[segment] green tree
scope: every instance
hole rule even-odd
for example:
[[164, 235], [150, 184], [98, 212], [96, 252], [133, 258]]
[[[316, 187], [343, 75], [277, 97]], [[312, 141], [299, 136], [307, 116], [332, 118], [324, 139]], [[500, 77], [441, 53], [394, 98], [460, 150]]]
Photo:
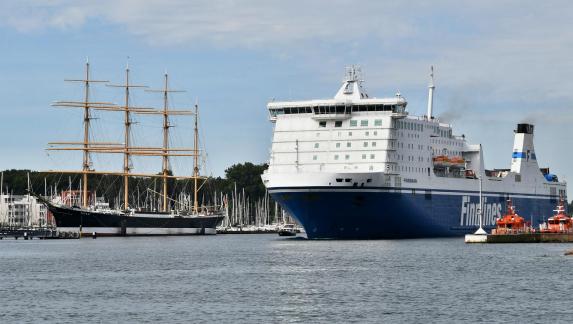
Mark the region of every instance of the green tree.
[[233, 191], [235, 183], [239, 190], [244, 189], [247, 196], [252, 199], [255, 200], [262, 198], [266, 194], [266, 189], [263, 184], [261, 178], [262, 173], [268, 168], [268, 164], [262, 164], [256, 165], [250, 162], [246, 162], [242, 164], [235, 164], [225, 170], [225, 174], [228, 182], [227, 192]]

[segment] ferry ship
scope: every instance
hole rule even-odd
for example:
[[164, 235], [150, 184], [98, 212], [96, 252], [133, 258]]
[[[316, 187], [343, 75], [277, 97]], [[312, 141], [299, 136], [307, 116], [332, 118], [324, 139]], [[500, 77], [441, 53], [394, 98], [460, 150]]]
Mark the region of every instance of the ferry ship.
[[297, 101], [270, 102], [267, 106], [274, 129], [268, 170], [262, 175], [263, 182], [273, 198], [303, 226], [309, 239], [331, 238], [336, 239], [374, 239], [461, 236], [477, 230], [479, 222], [479, 183], [482, 179], [483, 221], [486, 229], [494, 228], [496, 219], [506, 210], [506, 203], [510, 198], [519, 208], [519, 214], [536, 226], [544, 221], [543, 215], [549, 216], [559, 198], [567, 199], [566, 185], [546, 168], [539, 168], [534, 147], [534, 125], [521, 123], [516, 127], [512, 152], [508, 152], [509, 169], [485, 169], [482, 145], [469, 143], [464, 135], [455, 135], [452, 126], [433, 116], [433, 99], [435, 88], [432, 67], [430, 76], [427, 112], [426, 116], [413, 116], [408, 113], [406, 99], [399, 93], [389, 98], [370, 97], [365, 90], [359, 67], [350, 67], [340, 88], [333, 99]]

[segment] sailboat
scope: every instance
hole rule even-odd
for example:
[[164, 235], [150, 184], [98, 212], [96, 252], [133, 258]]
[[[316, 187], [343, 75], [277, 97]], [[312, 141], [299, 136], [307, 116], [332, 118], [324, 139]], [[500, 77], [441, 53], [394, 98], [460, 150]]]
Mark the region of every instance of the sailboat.
[[[83, 151], [83, 170], [49, 170], [54, 173], [82, 174], [80, 206], [70, 206], [37, 196], [48, 208], [54, 217], [58, 229], [64, 231], [77, 231], [81, 234], [119, 236], [144, 235], [187, 235], [216, 234], [216, 228], [224, 218], [224, 206], [199, 206], [198, 193], [202, 181], [203, 185], [206, 178], [199, 175], [198, 104], [194, 105], [194, 110], [174, 110], [168, 108], [168, 93], [182, 91], [169, 89], [168, 74], [164, 75], [164, 89], [146, 91], [163, 94], [163, 109], [143, 107], [135, 107], [130, 104], [130, 89], [144, 86], [131, 84], [129, 64], [125, 69], [125, 84], [108, 86], [122, 88], [125, 92], [125, 103], [121, 105], [105, 102], [90, 101], [90, 86], [94, 83], [108, 83], [108, 81], [90, 79], [90, 63], [86, 60], [85, 79], [65, 80], [84, 84], [84, 101], [58, 101], [52, 105], [60, 107], [71, 107], [83, 109], [84, 114], [83, 123], [84, 129], [82, 142], [51, 142], [48, 151]], [[161, 179], [163, 185], [161, 210], [144, 210], [131, 208], [129, 204], [129, 177], [156, 177]], [[92, 174], [123, 176], [123, 205], [116, 209], [99, 208], [89, 189], [88, 175]], [[124, 143], [95, 142], [91, 140], [91, 132], [90, 123], [92, 110], [115, 112], [122, 112], [124, 117]], [[131, 143], [132, 114], [155, 115], [162, 116], [163, 128], [163, 145], [159, 147], [138, 147]], [[174, 148], [169, 146], [169, 130], [171, 126], [168, 117], [173, 115], [187, 115], [194, 116], [194, 146], [190, 148]], [[171, 208], [171, 200], [168, 196], [168, 179], [188, 179], [193, 181], [193, 206], [186, 209]], [[91, 154], [123, 154], [123, 172], [108, 171], [96, 171], [92, 169]], [[132, 172], [131, 156], [162, 156], [162, 172], [157, 174]], [[169, 160], [170, 156], [193, 157], [193, 174], [189, 176], [173, 176]]]

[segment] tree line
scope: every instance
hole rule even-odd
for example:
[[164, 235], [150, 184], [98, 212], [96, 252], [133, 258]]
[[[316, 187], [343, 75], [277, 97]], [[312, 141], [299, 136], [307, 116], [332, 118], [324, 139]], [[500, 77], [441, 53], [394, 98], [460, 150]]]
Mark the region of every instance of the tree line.
[[[225, 170], [225, 177], [209, 177], [201, 186], [199, 193], [199, 200], [206, 203], [216, 201], [221, 193], [226, 194], [233, 192], [236, 188], [255, 201], [262, 199], [267, 193], [261, 179], [262, 172], [268, 168], [267, 164], [255, 164], [246, 162], [232, 165]], [[38, 171], [13, 169], [3, 171], [3, 192], [18, 195], [26, 194], [28, 189], [28, 173], [31, 191], [43, 195], [57, 194], [61, 191], [69, 189], [80, 190], [82, 174], [64, 174], [37, 172]], [[88, 176], [89, 190], [96, 193], [97, 197], [102, 197], [113, 206], [118, 197], [123, 197], [123, 178], [119, 176], [91, 174]], [[129, 195], [130, 205], [135, 205], [147, 191], [160, 192], [162, 187], [162, 180], [157, 178], [131, 177], [129, 181], [130, 190]], [[193, 194], [193, 180], [182, 180], [168, 179], [168, 196], [175, 197], [181, 194]]]
[[[199, 195], [200, 200], [207, 203], [217, 201], [216, 194], [230, 194], [237, 189], [254, 201], [262, 200], [267, 193], [261, 179], [262, 173], [268, 168], [268, 164], [255, 164], [246, 162], [232, 165], [225, 170], [225, 177], [209, 177], [201, 188]], [[64, 174], [46, 173], [28, 170], [19, 170], [14, 169], [4, 171], [2, 192], [22, 195], [27, 192], [28, 184], [28, 173], [30, 177], [30, 184], [31, 190], [39, 194], [50, 193], [57, 189], [57, 191], [65, 190], [70, 187], [75, 190], [80, 189], [81, 174]], [[98, 197], [102, 197], [113, 206], [118, 197], [122, 197], [123, 182], [121, 176], [89, 175], [90, 190], [95, 191]], [[161, 191], [161, 178], [139, 178], [135, 177], [129, 179], [130, 191], [130, 205], [136, 204], [138, 196], [150, 189], [155, 188], [155, 191]], [[179, 180], [169, 179], [168, 196], [175, 197], [182, 193], [193, 193], [193, 183], [189, 180]], [[568, 205], [568, 212], [573, 211], [573, 200]]]

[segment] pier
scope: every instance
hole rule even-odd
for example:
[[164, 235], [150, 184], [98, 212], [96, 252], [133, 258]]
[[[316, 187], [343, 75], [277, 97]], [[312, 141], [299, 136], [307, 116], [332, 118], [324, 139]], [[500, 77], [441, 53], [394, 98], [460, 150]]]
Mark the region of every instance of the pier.
[[[573, 243], [573, 233], [541, 233], [536, 233], [509, 234], [485, 235], [480, 235], [479, 239], [475, 239], [478, 235], [466, 235], [465, 243]], [[474, 239], [467, 239], [470, 236]]]
[[16, 240], [21, 239], [27, 240], [38, 239], [78, 239], [81, 237], [79, 232], [72, 232], [60, 231], [56, 229], [27, 229], [25, 228], [11, 229], [0, 229], [0, 240], [7, 238], [12, 238]]

